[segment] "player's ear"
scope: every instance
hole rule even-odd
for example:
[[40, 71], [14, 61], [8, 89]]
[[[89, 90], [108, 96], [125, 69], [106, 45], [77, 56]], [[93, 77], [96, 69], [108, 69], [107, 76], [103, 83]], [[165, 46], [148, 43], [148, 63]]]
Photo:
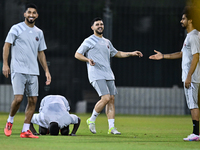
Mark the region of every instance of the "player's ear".
[[94, 30], [93, 28], [95, 27], [91, 26], [91, 29]]
[[192, 23], [192, 20], [190, 19], [189, 18], [188, 23]]

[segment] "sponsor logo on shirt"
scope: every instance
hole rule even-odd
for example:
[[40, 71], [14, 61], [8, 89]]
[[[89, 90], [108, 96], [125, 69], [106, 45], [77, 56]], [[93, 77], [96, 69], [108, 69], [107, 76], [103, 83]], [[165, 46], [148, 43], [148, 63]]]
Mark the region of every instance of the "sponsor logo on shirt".
[[38, 37], [34, 38], [37, 40], [35, 41], [39, 41], [39, 38]]

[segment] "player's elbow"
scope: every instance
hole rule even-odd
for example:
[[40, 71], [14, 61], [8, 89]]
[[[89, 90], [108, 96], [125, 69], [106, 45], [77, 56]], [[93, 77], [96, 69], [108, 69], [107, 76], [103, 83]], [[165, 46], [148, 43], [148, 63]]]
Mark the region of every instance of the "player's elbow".
[[77, 60], [78, 58], [78, 53], [76, 52], [74, 56]]

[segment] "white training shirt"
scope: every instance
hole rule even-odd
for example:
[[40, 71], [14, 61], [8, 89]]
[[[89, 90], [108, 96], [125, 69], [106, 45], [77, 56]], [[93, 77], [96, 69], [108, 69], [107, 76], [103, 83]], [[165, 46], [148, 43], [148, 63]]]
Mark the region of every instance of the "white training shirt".
[[[200, 53], [200, 40], [198, 36], [199, 33], [200, 32], [195, 29], [188, 33], [185, 40], [181, 52], [182, 50], [182, 80], [184, 83], [186, 79], [190, 68], [193, 57], [194, 54], [199, 53]], [[198, 83], [200, 83], [200, 61], [199, 61], [193, 74], [192, 75], [191, 82]]]
[[66, 127], [71, 124], [77, 124], [78, 122], [78, 118], [76, 115], [70, 114], [69, 115], [69, 111], [70, 109], [69, 104], [66, 98], [60, 95], [50, 95], [43, 98], [40, 104], [39, 113], [40, 114], [34, 114], [32, 118], [31, 123], [36, 124], [45, 128], [49, 128], [50, 123], [53, 122], [57, 122], [60, 129]]
[[37, 59], [38, 51], [42, 51], [46, 49], [47, 49], [42, 30], [35, 26], [31, 28], [24, 23], [26, 22], [22, 22], [12, 26], [6, 38], [5, 42], [12, 44], [11, 47], [11, 73], [16, 73], [14, 72], [20, 73], [36, 75], [39, 75], [39, 70], [38, 63]]
[[93, 34], [89, 37], [85, 39], [78, 49], [77, 52], [81, 54], [86, 56], [87, 58], [91, 59], [96, 63], [94, 64], [96, 65], [92, 66], [87, 62], [88, 77], [90, 82], [90, 83], [96, 80], [104, 79], [109, 80], [115, 80], [114, 74], [113, 73], [111, 69], [110, 62], [110, 57], [114, 57], [117, 53], [118, 52], [113, 46], [111, 42], [107, 39], [103, 37], [102, 38], [98, 37]]

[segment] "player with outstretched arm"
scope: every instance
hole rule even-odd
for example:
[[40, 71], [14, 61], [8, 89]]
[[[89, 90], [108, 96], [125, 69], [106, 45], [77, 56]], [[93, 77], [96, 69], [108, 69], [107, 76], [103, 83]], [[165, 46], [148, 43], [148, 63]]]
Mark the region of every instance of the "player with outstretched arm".
[[155, 50], [153, 51], [157, 54], [149, 56], [150, 59], [158, 60], [163, 59], [177, 59], [182, 58], [182, 81], [184, 86], [184, 90], [187, 104], [189, 109], [190, 109], [192, 118], [193, 126], [193, 133], [189, 135], [185, 138], [182, 140], [187, 141], [198, 141], [200, 137], [199, 136], [199, 116], [198, 97], [198, 93], [200, 81], [200, 63], [199, 59], [200, 47], [199, 31], [195, 28], [197, 27], [196, 23], [196, 18], [194, 18], [194, 15], [195, 9], [191, 7], [186, 7], [183, 12], [181, 23], [182, 27], [186, 28], [187, 32], [187, 35], [183, 44], [182, 50], [179, 52], [174, 53], [170, 54], [163, 54], [160, 52]]
[[90, 130], [94, 135], [96, 133], [95, 122], [95, 121], [97, 117], [103, 109], [105, 107], [106, 114], [108, 119], [109, 128], [108, 130], [108, 134], [121, 134], [115, 127], [114, 123], [115, 121], [115, 107], [114, 103], [115, 95], [117, 94], [117, 90], [115, 84], [115, 78], [110, 65], [110, 57], [124, 58], [134, 56], [142, 57], [143, 55], [140, 51], [126, 52], [119, 51], [114, 48], [111, 42], [107, 39], [103, 37], [104, 26], [103, 21], [101, 18], [95, 18], [91, 23], [91, 30], [92, 28], [94, 34], [85, 39], [78, 49], [75, 54], [75, 58], [76, 58], [81, 61], [87, 62], [87, 66], [89, 81], [96, 91], [101, 98], [96, 104], [93, 110], [91, 117], [87, 119], [87, 123]]

